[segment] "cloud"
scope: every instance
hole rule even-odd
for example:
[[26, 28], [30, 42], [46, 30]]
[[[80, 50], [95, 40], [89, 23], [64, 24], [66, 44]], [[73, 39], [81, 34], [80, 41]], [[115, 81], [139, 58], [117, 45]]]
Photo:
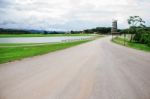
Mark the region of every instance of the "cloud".
[[104, 0], [79, 0], [81, 1], [75, 0], [0, 0], [0, 27], [11, 28], [20, 28], [45, 29], [49, 30], [53, 29], [60, 30], [81, 30], [86, 28], [90, 28], [100, 26], [111, 26], [111, 23], [112, 19], [117, 19], [119, 24], [120, 29], [121, 28], [125, 28], [128, 26], [126, 21], [129, 16], [134, 15], [138, 15], [145, 19], [148, 22], [145, 24], [149, 25], [150, 24], [149, 19], [150, 16], [149, 11], [150, 1], [146, 0], [116, 0]]

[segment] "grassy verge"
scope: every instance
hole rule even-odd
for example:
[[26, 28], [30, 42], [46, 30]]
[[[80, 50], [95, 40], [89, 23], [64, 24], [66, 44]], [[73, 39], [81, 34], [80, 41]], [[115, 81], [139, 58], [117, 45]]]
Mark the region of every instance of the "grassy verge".
[[0, 43], [0, 47], [3, 46], [17, 46], [28, 45], [41, 44], [43, 43], [21, 43], [23, 44], [19, 43]]
[[[84, 41], [68, 42], [64, 43], [50, 44], [43, 45], [33, 46], [16, 47], [0, 47], [0, 63], [4, 63], [9, 62], [15, 60], [21, 59], [26, 57], [30, 57], [38, 55], [45, 54], [51, 52], [52, 52], [63, 49], [71, 47], [77, 45], [90, 41], [92, 40], [82, 40]], [[10, 43], [9, 45], [11, 45]]]
[[[128, 42], [130, 41], [126, 39], [125, 42], [125, 46], [136, 49], [141, 50], [148, 52], [150, 52], [150, 47], [145, 44], [142, 44], [134, 42]], [[113, 42], [118, 43], [116, 44], [124, 45], [124, 39], [120, 37], [115, 37], [117, 38], [114, 38]]]
[[0, 43], [0, 48], [3, 47], [17, 47], [28, 46], [32, 46], [43, 45], [52, 44], [56, 44], [54, 43]]
[[9, 37], [52, 37], [65, 36], [92, 36], [92, 34], [0, 34], [0, 38]]

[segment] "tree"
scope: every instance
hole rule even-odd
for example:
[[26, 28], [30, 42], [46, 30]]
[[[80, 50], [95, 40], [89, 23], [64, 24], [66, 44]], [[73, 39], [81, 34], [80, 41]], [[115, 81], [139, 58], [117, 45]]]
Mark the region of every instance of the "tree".
[[141, 17], [137, 16], [130, 16], [128, 20], [127, 19], [129, 26], [129, 33], [131, 33], [131, 36], [130, 43], [133, 39], [133, 35], [137, 33], [137, 28], [139, 27], [143, 28], [141, 27], [145, 27], [144, 23], [146, 22], [144, 21], [143, 20]]
[[88, 29], [84, 30], [84, 33], [94, 33], [103, 34], [107, 34], [111, 32], [111, 28], [109, 27], [95, 27], [97, 28]]
[[48, 32], [46, 31], [44, 31], [44, 34], [48, 34]]
[[72, 34], [74, 34], [74, 31], [72, 30], [69, 32]]

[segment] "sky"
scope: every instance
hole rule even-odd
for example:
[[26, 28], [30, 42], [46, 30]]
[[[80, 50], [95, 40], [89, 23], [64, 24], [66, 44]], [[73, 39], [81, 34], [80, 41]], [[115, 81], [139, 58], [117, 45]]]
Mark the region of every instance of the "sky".
[[0, 28], [5, 28], [26, 29], [31, 29], [48, 30], [65, 31], [76, 30], [80, 30], [97, 27], [111, 27], [112, 21], [113, 20], [118, 20], [118, 27], [121, 28], [128, 28], [127, 19], [131, 16], [135, 16], [135, 15], [139, 16], [145, 20], [147, 26], [150, 26], [150, 0], [0, 0]]

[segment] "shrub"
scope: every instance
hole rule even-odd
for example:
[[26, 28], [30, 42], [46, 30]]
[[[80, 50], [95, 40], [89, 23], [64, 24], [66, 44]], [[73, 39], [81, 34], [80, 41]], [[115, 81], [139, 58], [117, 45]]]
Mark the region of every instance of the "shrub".
[[149, 46], [150, 40], [150, 31], [140, 30], [138, 30], [134, 37], [134, 41], [144, 44], [148, 44]]

